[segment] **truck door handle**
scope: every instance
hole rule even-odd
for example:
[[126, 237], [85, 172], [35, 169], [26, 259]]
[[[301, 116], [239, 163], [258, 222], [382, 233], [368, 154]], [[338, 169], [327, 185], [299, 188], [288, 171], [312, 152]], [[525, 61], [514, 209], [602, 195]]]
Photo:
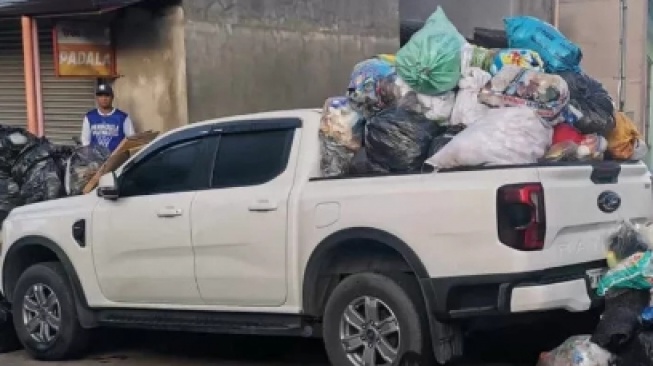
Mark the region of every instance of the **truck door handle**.
[[157, 211], [157, 216], [161, 218], [171, 218], [178, 217], [182, 215], [182, 210], [177, 208], [171, 207], [167, 207]]
[[276, 211], [278, 208], [278, 203], [273, 201], [267, 200], [258, 200], [255, 202], [249, 205], [249, 211], [254, 212], [265, 212]]

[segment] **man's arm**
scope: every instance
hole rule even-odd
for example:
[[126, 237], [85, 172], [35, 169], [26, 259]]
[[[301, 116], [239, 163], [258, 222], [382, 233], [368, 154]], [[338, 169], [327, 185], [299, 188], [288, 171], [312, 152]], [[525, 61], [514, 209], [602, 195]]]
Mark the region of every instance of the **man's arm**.
[[123, 128], [125, 136], [128, 137], [133, 136], [135, 133], [135, 131], [132, 120], [131, 119], [129, 116], [127, 116], [124, 122], [124, 124]]
[[91, 141], [91, 132], [90, 123], [87, 117], [84, 117], [80, 139], [83, 146], [87, 146], [90, 145]]

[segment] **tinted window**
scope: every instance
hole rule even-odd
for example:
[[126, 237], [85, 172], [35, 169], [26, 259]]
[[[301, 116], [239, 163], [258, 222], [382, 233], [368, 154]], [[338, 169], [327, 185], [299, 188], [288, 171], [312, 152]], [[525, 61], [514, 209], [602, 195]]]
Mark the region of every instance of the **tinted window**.
[[193, 140], [174, 145], [156, 153], [127, 171], [120, 179], [120, 196], [133, 196], [190, 191], [203, 188], [201, 176], [194, 168], [197, 164], [194, 164], [201, 155], [202, 140]]
[[220, 137], [213, 174], [212, 183], [213, 188], [221, 188], [256, 185], [266, 183], [281, 174], [286, 169], [291, 149], [295, 129], [280, 130], [225, 134]]

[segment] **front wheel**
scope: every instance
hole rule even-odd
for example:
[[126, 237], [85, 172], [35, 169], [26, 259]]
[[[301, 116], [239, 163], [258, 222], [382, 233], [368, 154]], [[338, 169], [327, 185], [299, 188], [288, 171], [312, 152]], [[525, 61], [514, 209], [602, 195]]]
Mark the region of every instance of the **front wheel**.
[[402, 275], [394, 278], [372, 273], [363, 273], [349, 276], [337, 286], [329, 298], [326, 307], [323, 325], [324, 341], [331, 364], [335, 366], [394, 366], [404, 362], [406, 358], [416, 358], [427, 361], [429, 339], [427, 322], [424, 321], [423, 302], [415, 280], [412, 276]]
[[13, 320], [18, 338], [30, 355], [37, 360], [48, 361], [59, 361], [78, 357], [85, 349], [88, 344], [89, 334], [79, 323], [72, 289], [65, 271], [59, 263], [41, 263], [28, 268], [19, 278], [14, 293], [14, 300], [12, 306]]

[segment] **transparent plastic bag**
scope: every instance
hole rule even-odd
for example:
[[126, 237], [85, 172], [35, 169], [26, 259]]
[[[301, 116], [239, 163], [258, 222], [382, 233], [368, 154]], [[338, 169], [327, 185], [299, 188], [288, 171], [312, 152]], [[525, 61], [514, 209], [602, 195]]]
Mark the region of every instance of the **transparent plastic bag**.
[[491, 78], [490, 74], [478, 68], [469, 68], [459, 82], [459, 89], [451, 115], [450, 124], [454, 125], [459, 124], [470, 125], [483, 117], [489, 108], [484, 104], [479, 102], [478, 97], [480, 90], [488, 83]]
[[389, 172], [404, 172], [419, 171], [427, 157], [429, 148], [434, 137], [438, 132], [440, 128], [436, 123], [426, 118], [421, 114], [412, 111], [401, 105], [397, 107], [384, 110], [371, 119], [366, 126], [365, 147], [368, 160], [379, 168]]
[[552, 128], [546, 124], [530, 109], [525, 107], [490, 109], [483, 118], [464, 130], [436, 154], [427, 160], [428, 164], [436, 168], [445, 169], [466, 166], [501, 165], [529, 164], [534, 163], [544, 156], [551, 142]]
[[614, 356], [606, 350], [591, 342], [589, 335], [572, 336], [564, 342], [557, 348], [549, 352], [545, 352], [541, 354], [537, 366], [610, 366]]
[[22, 203], [19, 186], [10, 176], [2, 176], [0, 179], [0, 225], [8, 215], [12, 209], [23, 204]]
[[327, 99], [324, 106], [320, 126], [320, 130], [325, 136], [329, 136], [335, 141], [355, 151], [361, 147], [363, 135], [362, 126], [362, 117], [355, 111], [351, 107], [346, 97], [335, 97]]
[[76, 149], [67, 160], [65, 164], [65, 190], [68, 195], [81, 195], [86, 185], [90, 180], [98, 171], [111, 154], [109, 150], [104, 147], [97, 145], [80, 147]]
[[396, 89], [395, 84], [396, 74], [394, 66], [384, 60], [377, 58], [372, 58], [359, 63], [354, 67], [348, 88], [348, 97], [351, 107], [366, 118], [368, 118], [383, 109], [395, 103], [396, 99]]
[[479, 95], [479, 101], [493, 107], [526, 106], [537, 111], [539, 116], [554, 125], [560, 122], [560, 115], [569, 102], [569, 92], [566, 82], [560, 76], [547, 74], [510, 65], [506, 65], [502, 70], [495, 75], [492, 79], [481, 91]]
[[415, 91], [398, 76], [395, 82], [397, 89], [399, 99], [405, 98], [410, 94], [414, 94], [418, 102], [418, 106], [411, 108], [416, 112], [422, 114], [428, 119], [439, 122], [448, 122], [451, 116], [455, 101], [456, 95], [453, 91], [448, 92], [435, 96], [420, 94]]
[[442, 8], [438, 8], [430, 17], [422, 29], [413, 35], [409, 42], [398, 51], [396, 61], [397, 74], [418, 93], [429, 95], [438, 95], [453, 90], [459, 81], [461, 72], [461, 53], [463, 46], [467, 43], [465, 39], [447, 17]]
[[495, 49], [489, 49], [481, 47], [468, 43], [462, 46], [461, 57], [461, 73], [464, 75], [468, 73], [470, 68], [479, 68], [485, 71], [489, 71], [495, 56], [499, 50]]
[[336, 177], [348, 174], [351, 162], [354, 155], [354, 151], [348, 148], [334, 139], [334, 138], [326, 135], [321, 131], [319, 132], [320, 152], [321, 156], [320, 161], [320, 168], [323, 177]]

